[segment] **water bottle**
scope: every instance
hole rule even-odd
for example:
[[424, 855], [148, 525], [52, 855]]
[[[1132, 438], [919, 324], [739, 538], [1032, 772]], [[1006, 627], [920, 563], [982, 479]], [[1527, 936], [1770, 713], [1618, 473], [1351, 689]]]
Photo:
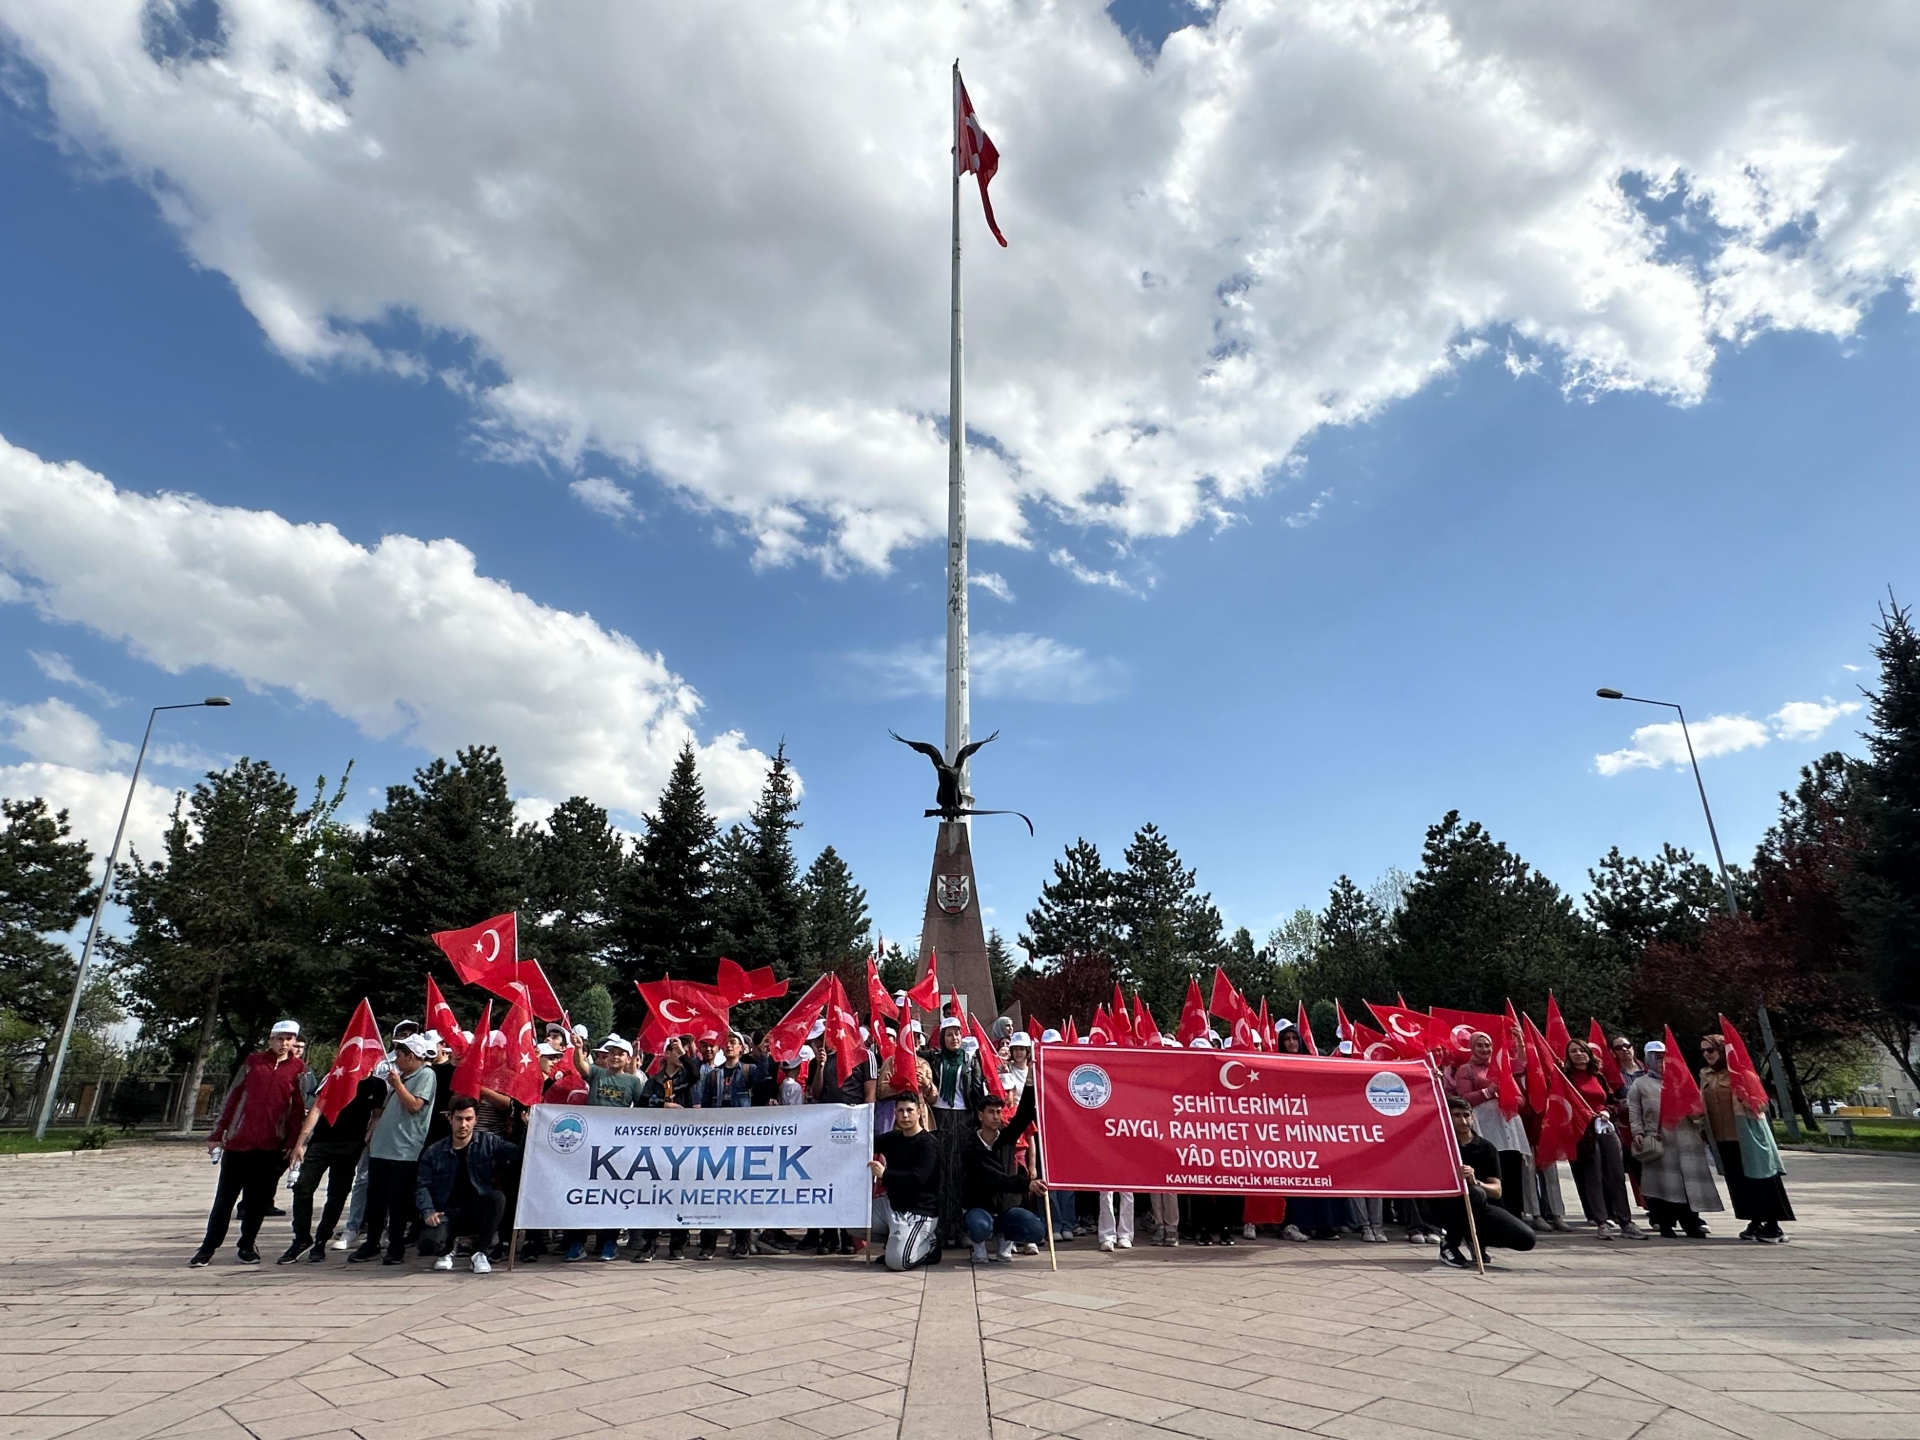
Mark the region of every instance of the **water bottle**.
[[223, 1147], [217, 1145], [212, 1147], [209, 1152], [210, 1163], [216, 1166], [220, 1163], [223, 1153]]
[[287, 1173], [286, 1179], [287, 1183], [290, 1187], [297, 1184], [300, 1176], [300, 1166], [296, 1165], [291, 1167]]

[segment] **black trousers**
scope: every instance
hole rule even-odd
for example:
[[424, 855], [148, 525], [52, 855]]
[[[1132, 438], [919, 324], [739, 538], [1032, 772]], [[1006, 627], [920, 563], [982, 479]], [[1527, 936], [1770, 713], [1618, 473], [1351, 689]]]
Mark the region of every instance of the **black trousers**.
[[[1473, 1220], [1482, 1248], [1497, 1248], [1523, 1252], [1532, 1250], [1536, 1244], [1535, 1233], [1525, 1221], [1498, 1205], [1488, 1205], [1484, 1192], [1476, 1191], [1473, 1200]], [[1441, 1197], [1421, 1202], [1431, 1223], [1442, 1229], [1446, 1243], [1470, 1254], [1468, 1225], [1465, 1205], [1459, 1197]]]
[[1631, 1222], [1631, 1210], [1628, 1202], [1622, 1151], [1617, 1132], [1600, 1132], [1590, 1126], [1581, 1141], [1571, 1167], [1586, 1218], [1592, 1223], [1607, 1220], [1623, 1225]]
[[227, 1149], [221, 1155], [215, 1196], [200, 1249], [212, 1253], [224, 1242], [237, 1201], [240, 1208], [239, 1250], [255, 1250], [259, 1231], [272, 1202], [285, 1159], [279, 1150], [237, 1151]]
[[1499, 1164], [1502, 1193], [1498, 1204], [1512, 1216], [1524, 1218], [1524, 1186], [1532, 1179], [1528, 1174], [1527, 1157], [1524, 1152], [1502, 1150], [1497, 1152]]
[[455, 1240], [463, 1236], [471, 1237], [475, 1252], [484, 1252], [491, 1249], [505, 1212], [506, 1196], [496, 1190], [486, 1193], [458, 1211], [443, 1212], [440, 1224], [428, 1226], [423, 1223], [419, 1240], [418, 1253], [424, 1256], [434, 1256], [451, 1252]]
[[403, 1161], [369, 1157], [367, 1201], [362, 1249], [369, 1252], [380, 1248], [383, 1229], [386, 1233], [386, 1254], [398, 1259], [404, 1253], [405, 1235], [410, 1220], [417, 1218], [414, 1200], [418, 1166], [418, 1159]]
[[[351, 1194], [361, 1146], [350, 1149], [309, 1149], [304, 1157], [299, 1176], [293, 1187], [292, 1220], [295, 1242], [305, 1245], [317, 1242], [324, 1246], [331, 1238]], [[323, 1179], [327, 1182], [327, 1195], [322, 1209], [317, 1237], [313, 1229], [313, 1206], [315, 1194]]]

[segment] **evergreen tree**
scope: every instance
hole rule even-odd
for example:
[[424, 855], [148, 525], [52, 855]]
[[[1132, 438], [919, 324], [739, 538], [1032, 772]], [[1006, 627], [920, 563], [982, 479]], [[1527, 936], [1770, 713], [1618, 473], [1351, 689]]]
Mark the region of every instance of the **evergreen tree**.
[[1111, 912], [1117, 933], [1113, 967], [1124, 983], [1137, 989], [1156, 1013], [1178, 1013], [1190, 980], [1225, 958], [1221, 918], [1210, 897], [1198, 891], [1194, 870], [1184, 865], [1164, 835], [1151, 822], [1141, 827], [1125, 851], [1126, 868], [1114, 878]]
[[1623, 856], [1616, 845], [1589, 874], [1590, 888], [1584, 902], [1585, 912], [1617, 964], [1629, 973], [1637, 971], [1649, 947], [1657, 943], [1684, 948], [1697, 947], [1714, 916], [1724, 914], [1724, 891], [1715, 872], [1686, 850], [1667, 843], [1652, 860]]
[[1219, 962], [1232, 983], [1256, 1009], [1262, 997], [1268, 1000], [1270, 1017], [1279, 998], [1277, 992], [1278, 970], [1271, 951], [1256, 948], [1250, 929], [1243, 926], [1237, 928], [1227, 939]]
[[778, 978], [797, 979], [806, 942], [806, 907], [792, 846], [792, 832], [799, 827], [793, 774], [782, 744], [778, 750], [746, 826], [731, 826], [719, 845], [715, 874], [716, 951], [751, 969], [770, 965]]
[[643, 818], [644, 830], [630, 862], [620, 871], [609, 929], [616, 975], [616, 1016], [629, 1030], [639, 1025], [643, 1006], [633, 984], [670, 974], [692, 976], [717, 958], [715, 880], [719, 827], [708, 808], [698, 772], [696, 752], [690, 740], [681, 748], [655, 811]]
[[910, 988], [915, 981], [917, 968], [917, 953], [909, 954], [896, 942], [886, 946], [885, 951], [877, 967], [881, 984], [892, 994]]
[[1323, 1028], [1318, 1019], [1319, 1005], [1337, 1000], [1353, 1018], [1366, 1019], [1365, 1001], [1386, 998], [1394, 992], [1392, 965], [1388, 953], [1390, 934], [1388, 918], [1376, 902], [1343, 873], [1331, 888], [1327, 905], [1315, 924], [1315, 945], [1301, 982], [1307, 995], [1315, 998], [1313, 1016], [1317, 1035]]
[[520, 838], [528, 856], [528, 889], [522, 917], [521, 940], [524, 955], [539, 961], [558, 995], [577, 995], [606, 978], [614, 899], [628, 863], [624, 843], [611, 824], [607, 811], [578, 795], [559, 806], [541, 825], [522, 827]]
[[72, 839], [66, 810], [50, 814], [43, 798], [0, 801], [0, 961], [0, 1008], [38, 1031], [60, 1025], [71, 998], [76, 961], [73, 951], [54, 937], [70, 930], [89, 914], [98, 894], [90, 881], [91, 852], [84, 841]]
[[1115, 880], [1093, 843], [1081, 838], [1066, 850], [1064, 858], [1053, 863], [1054, 879], [1043, 886], [1037, 906], [1026, 915], [1026, 931], [1019, 936], [1018, 943], [1038, 962], [1056, 960], [1070, 953], [1112, 955], [1116, 941], [1113, 914]]
[[1884, 1017], [1883, 1041], [1916, 1084], [1920, 1081], [1911, 1046], [1920, 1029], [1920, 637], [1907, 608], [1890, 599], [1881, 609], [1874, 654], [1880, 665], [1879, 688], [1868, 693], [1870, 728], [1866, 733], [1869, 755], [1862, 778], [1864, 826], [1861, 849], [1844, 894], [1864, 969]]
[[805, 906], [806, 946], [798, 981], [805, 985], [827, 970], [837, 971], [845, 982], [853, 982], [852, 994], [864, 994], [864, 961], [871, 948], [865, 891], [855, 883], [850, 869], [830, 844], [818, 854], [801, 883]]
[[370, 814], [360, 860], [368, 883], [350, 990], [367, 997], [381, 1021], [418, 1015], [424, 972], [432, 971], [443, 988], [457, 982], [444, 957], [428, 938], [435, 931], [463, 928], [522, 906], [528, 896], [530, 850], [517, 825], [503, 764], [494, 746], [477, 746], [458, 751], [454, 765], [439, 757], [415, 772], [412, 785], [388, 786], [385, 807]]
[[992, 987], [995, 995], [1011, 1001], [1014, 973], [1011, 952], [997, 928], [989, 930], [986, 945], [986, 951]]
[[606, 985], [595, 982], [578, 992], [568, 1008], [569, 1017], [577, 1024], [585, 1026], [595, 1043], [617, 1028], [614, 1003]]

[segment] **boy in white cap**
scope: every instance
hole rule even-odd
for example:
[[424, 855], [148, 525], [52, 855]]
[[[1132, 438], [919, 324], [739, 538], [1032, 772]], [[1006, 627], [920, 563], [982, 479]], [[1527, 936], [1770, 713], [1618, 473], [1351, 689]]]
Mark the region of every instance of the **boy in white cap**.
[[418, 1165], [432, 1117], [432, 1103], [436, 1093], [436, 1077], [428, 1062], [435, 1048], [422, 1034], [415, 1033], [397, 1043], [386, 1081], [390, 1092], [377, 1118], [368, 1145], [369, 1178], [365, 1227], [360, 1245], [348, 1256], [350, 1262], [364, 1262], [381, 1256], [382, 1237], [385, 1233], [385, 1265], [401, 1264], [407, 1225], [418, 1216], [414, 1203]]
[[304, 1062], [290, 1055], [291, 1041], [300, 1033], [296, 1021], [283, 1020], [272, 1026], [266, 1050], [248, 1055], [225, 1100], [209, 1138], [209, 1152], [219, 1159], [219, 1177], [203, 1240], [188, 1263], [195, 1268], [207, 1265], [225, 1238], [236, 1202], [240, 1208], [241, 1231], [236, 1252], [240, 1264], [260, 1263], [255, 1241], [272, 1205], [274, 1193], [304, 1120], [305, 1108], [300, 1077], [306, 1070]]

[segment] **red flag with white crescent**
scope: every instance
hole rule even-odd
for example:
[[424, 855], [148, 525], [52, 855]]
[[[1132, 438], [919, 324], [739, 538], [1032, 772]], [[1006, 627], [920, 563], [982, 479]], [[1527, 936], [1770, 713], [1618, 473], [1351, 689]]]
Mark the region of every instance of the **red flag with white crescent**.
[[1136, 992], [1134, 999], [1134, 1030], [1137, 1042], [1141, 1045], [1159, 1045], [1162, 1037], [1151, 1011], [1145, 1004], [1143, 998]]
[[905, 993], [908, 1001], [920, 1010], [930, 1012], [936, 1011], [939, 1001], [940, 988], [937, 970], [937, 952], [929, 949], [926, 974]]
[[779, 1022], [769, 1029], [765, 1038], [770, 1055], [783, 1063], [796, 1059], [814, 1020], [821, 1017], [827, 1003], [832, 972], [820, 976]]
[[992, 1038], [977, 1016], [970, 1012], [967, 1021], [971, 1032], [978, 1044], [977, 1055], [985, 1085], [989, 1093], [1004, 1101], [1006, 1094], [1000, 1071], [1000, 1060]]
[[441, 993], [433, 976], [429, 974], [426, 978], [426, 1002], [425, 1009], [428, 1027], [436, 1031], [452, 1051], [457, 1061], [464, 1057], [468, 1044], [453, 1012]]
[[1388, 1040], [1394, 1045], [1400, 1057], [1411, 1059], [1424, 1059], [1429, 1047], [1429, 1018], [1426, 1014], [1404, 1006], [1367, 1002], [1368, 1006], [1385, 1027]]
[[363, 999], [353, 1014], [335, 1053], [334, 1061], [315, 1096], [315, 1102], [330, 1125], [334, 1122], [343, 1108], [351, 1101], [361, 1081], [371, 1075], [385, 1057], [384, 1042], [367, 1001]]
[[1194, 1040], [1210, 1032], [1205, 1001], [1200, 990], [1197, 979], [1190, 979], [1189, 984], [1176, 1034], [1176, 1038], [1182, 1047], [1189, 1047]]
[[1306, 1053], [1318, 1056], [1317, 1043], [1312, 1030], [1303, 998], [1298, 1002], [1296, 1026], [1306, 1047]]
[[510, 1007], [503, 1029], [506, 1039], [502, 1070], [496, 1082], [490, 1086], [530, 1107], [541, 1102], [544, 1083], [539, 1068], [533, 1017], [521, 1002], [515, 1001]]
[[1547, 1002], [1544, 1037], [1549, 1047], [1552, 1058], [1558, 1062], [1564, 1062], [1571, 1036], [1554, 995], [1550, 989]]
[[884, 1017], [897, 1021], [901, 1018], [899, 1008], [880, 980], [875, 956], [868, 956], [867, 961], [867, 991], [870, 1025], [877, 1025], [880, 1018]]
[[1765, 1085], [1741, 1036], [1722, 1013], [1718, 1018], [1725, 1046], [1729, 1075], [1735, 1094], [1750, 1115], [1764, 1118], [1769, 1112], [1769, 1104]]
[[524, 986], [531, 1013], [540, 1020], [563, 1021], [566, 1014], [546, 977], [535, 960], [524, 960], [518, 955], [516, 913], [508, 912], [462, 930], [437, 932], [429, 938], [445, 953], [461, 982], [476, 985], [509, 1002], [517, 998], [515, 986]]
[[956, 174], [972, 173], [976, 175], [986, 221], [995, 238], [1003, 248], [1008, 244], [995, 219], [988, 192], [989, 184], [997, 172], [1000, 154], [981, 126], [956, 66], [954, 70], [957, 127], [955, 151]]
[[455, 1070], [450, 1083], [452, 1093], [478, 1100], [482, 1085], [487, 1082], [488, 1044], [491, 1033], [491, 1018], [492, 1000], [488, 999], [475, 1029], [473, 1041]]
[[1665, 1028], [1665, 1055], [1662, 1067], [1659, 1123], [1662, 1131], [1675, 1129], [1689, 1117], [1704, 1114], [1704, 1102], [1698, 1082], [1688, 1067], [1671, 1027]]
[[721, 957], [718, 962], [715, 989], [728, 1006], [784, 997], [790, 988], [788, 982], [776, 979], [771, 965], [748, 971], [729, 958]]
[[642, 1048], [657, 1053], [671, 1036], [687, 1035], [697, 1039], [722, 1043], [731, 1031], [729, 1014], [716, 989], [694, 983], [665, 978], [652, 982], [636, 982], [636, 988], [651, 1010], [640, 1034]]
[[1610, 1043], [1603, 1027], [1597, 1019], [1590, 1017], [1588, 1040], [1589, 1046], [1598, 1062], [1611, 1092], [1618, 1092], [1624, 1088], [1625, 1082], [1623, 1071], [1612, 1053]]

